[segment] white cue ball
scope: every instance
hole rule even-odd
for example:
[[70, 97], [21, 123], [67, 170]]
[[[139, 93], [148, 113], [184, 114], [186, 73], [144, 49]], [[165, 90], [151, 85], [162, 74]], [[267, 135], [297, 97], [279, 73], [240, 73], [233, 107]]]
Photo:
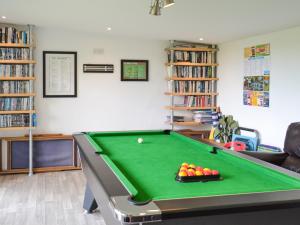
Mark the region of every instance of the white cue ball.
[[138, 138], [138, 140], [137, 140], [139, 144], [143, 143], [143, 138]]

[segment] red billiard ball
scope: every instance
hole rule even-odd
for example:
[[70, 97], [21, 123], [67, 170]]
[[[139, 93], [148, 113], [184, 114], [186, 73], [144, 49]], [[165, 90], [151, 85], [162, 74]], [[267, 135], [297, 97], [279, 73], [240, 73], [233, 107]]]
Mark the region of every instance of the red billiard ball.
[[190, 176], [195, 176], [195, 171], [191, 169], [189, 169], [187, 173], [189, 177]]
[[181, 167], [183, 167], [188, 168], [189, 164], [187, 163], [182, 163]]
[[197, 166], [196, 169], [196, 171], [198, 171], [202, 172], [203, 170], [203, 168], [199, 166]]
[[212, 175], [219, 175], [219, 171], [215, 170], [213, 170], [211, 171]]
[[212, 174], [210, 170], [203, 170], [203, 174], [206, 176], [208, 176]]
[[210, 171], [211, 173], [211, 169], [207, 168], [204, 168], [203, 171]]

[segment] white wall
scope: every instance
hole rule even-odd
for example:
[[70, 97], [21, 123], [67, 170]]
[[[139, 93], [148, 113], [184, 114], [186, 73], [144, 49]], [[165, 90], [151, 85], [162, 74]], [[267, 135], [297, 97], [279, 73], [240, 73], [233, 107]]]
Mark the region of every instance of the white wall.
[[[286, 129], [291, 122], [300, 121], [300, 31], [300, 27], [259, 36], [252, 37], [241, 40], [220, 44], [219, 59], [220, 66], [219, 71], [220, 80], [218, 84], [219, 96], [219, 103], [224, 114], [232, 114], [239, 122], [241, 126], [257, 129], [261, 133], [262, 143], [269, 144], [281, 147], [283, 146]], [[271, 65], [270, 88], [270, 108], [248, 106], [243, 105], [243, 51], [245, 47], [251, 46], [266, 43], [271, 43]]]
[[[35, 53], [37, 64], [35, 69], [37, 78], [36, 85], [36, 93], [37, 91], [36, 103], [38, 127], [33, 133], [71, 133], [81, 131], [157, 129], [161, 129], [166, 127], [165, 121], [167, 112], [163, 107], [168, 104], [168, 99], [164, 94], [167, 88], [167, 83], [165, 79], [166, 71], [164, 64], [166, 60], [166, 54], [164, 50], [168, 42], [145, 40], [139, 40], [96, 35], [84, 33], [75, 33], [61, 30], [45, 28], [38, 28], [36, 31], [37, 47]], [[43, 74], [42, 57], [42, 51], [46, 50], [61, 51], [77, 51], [78, 91], [78, 98], [42, 98], [42, 78]], [[149, 60], [149, 82], [120, 82], [120, 59], [145, 59]], [[86, 63], [105, 63], [114, 64], [115, 70], [114, 74], [94, 74], [82, 72], [82, 65]], [[105, 50], [103, 54], [94, 54], [92, 50], [96, 48]], [[15, 132], [11, 133], [7, 132], [3, 135], [17, 134]]]

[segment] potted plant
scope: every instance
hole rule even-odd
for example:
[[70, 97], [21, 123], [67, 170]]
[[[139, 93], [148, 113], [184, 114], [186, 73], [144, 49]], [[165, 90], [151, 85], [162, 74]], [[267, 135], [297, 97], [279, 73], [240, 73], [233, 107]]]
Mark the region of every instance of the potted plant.
[[217, 127], [214, 132], [214, 139], [222, 143], [226, 143], [232, 141], [232, 136], [234, 132], [238, 134], [239, 132], [238, 128], [239, 126], [238, 122], [234, 120], [232, 115], [228, 115], [228, 116], [223, 115], [220, 119]]

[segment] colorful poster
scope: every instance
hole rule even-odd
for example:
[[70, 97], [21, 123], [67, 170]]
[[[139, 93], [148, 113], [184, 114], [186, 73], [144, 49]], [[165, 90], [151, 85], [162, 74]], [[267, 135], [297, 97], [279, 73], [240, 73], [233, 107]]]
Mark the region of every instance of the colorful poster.
[[255, 106], [265, 107], [269, 107], [269, 92], [255, 91], [244, 91], [243, 95], [243, 99], [244, 105]]
[[269, 107], [269, 95], [270, 73], [270, 44], [261, 44], [263, 45], [258, 45], [250, 47], [244, 48], [244, 68], [243, 91], [243, 101], [244, 105], [256, 106], [265, 107]]
[[244, 87], [243, 85], [244, 90], [253, 91], [269, 91], [269, 76], [245, 76], [244, 79]]

